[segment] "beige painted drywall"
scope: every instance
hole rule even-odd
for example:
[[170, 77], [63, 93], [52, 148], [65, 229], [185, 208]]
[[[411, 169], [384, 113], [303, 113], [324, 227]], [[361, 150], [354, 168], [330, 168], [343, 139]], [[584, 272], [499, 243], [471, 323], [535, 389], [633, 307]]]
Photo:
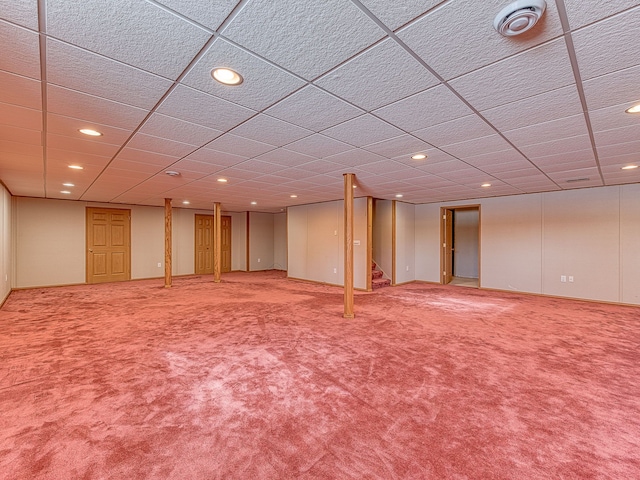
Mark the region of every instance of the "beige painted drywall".
[[415, 205], [415, 279], [430, 282], [440, 282], [440, 206], [436, 204]]
[[620, 204], [620, 243], [621, 249], [620, 264], [621, 274], [620, 278], [621, 288], [621, 299], [622, 303], [640, 304], [640, 184], [632, 184], [619, 187], [621, 191]]
[[249, 217], [249, 251], [250, 271], [268, 270], [274, 268], [274, 223], [273, 214], [256, 212], [250, 212]]
[[288, 276], [292, 278], [306, 279], [310, 279], [307, 271], [308, 221], [308, 206], [295, 206], [288, 208], [287, 215], [287, 240]]
[[401, 202], [396, 202], [396, 284], [407, 283], [415, 280], [415, 206], [413, 205]]
[[12, 226], [12, 198], [7, 189], [0, 183], [0, 305], [7, 298], [11, 291], [12, 285]]
[[232, 249], [231, 253], [232, 257], [232, 263], [231, 267], [233, 271], [245, 271], [247, 268], [246, 242], [247, 238], [246, 234], [247, 216], [247, 212], [232, 212], [224, 213], [223, 211], [223, 215], [227, 215], [231, 217], [232, 238]]
[[384, 272], [385, 278], [392, 279], [392, 267], [393, 263], [392, 252], [392, 201], [388, 200], [374, 199], [373, 232], [373, 260], [377, 265], [378, 268]]
[[478, 279], [479, 237], [479, 209], [460, 209], [454, 211], [453, 234], [454, 241], [453, 264], [453, 275], [457, 277]]
[[287, 271], [287, 213], [274, 214], [274, 269], [282, 270]]

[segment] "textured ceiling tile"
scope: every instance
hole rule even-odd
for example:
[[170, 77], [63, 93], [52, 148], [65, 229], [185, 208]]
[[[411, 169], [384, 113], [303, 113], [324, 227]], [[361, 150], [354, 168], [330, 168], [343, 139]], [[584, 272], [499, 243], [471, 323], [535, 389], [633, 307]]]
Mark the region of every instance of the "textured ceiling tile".
[[495, 108], [482, 111], [482, 115], [499, 130], [510, 130], [537, 124], [577, 114], [583, 111], [575, 85], [565, 87], [529, 97]]
[[318, 158], [322, 158], [326, 157], [350, 150], [354, 147], [321, 134], [314, 134], [292, 143], [288, 144], [286, 148], [293, 151]]
[[[330, 161], [337, 164], [343, 168], [347, 169], [353, 166], [358, 166], [377, 161], [384, 160], [384, 157], [367, 151], [358, 148], [327, 157], [326, 160]], [[349, 173], [346, 169], [343, 173]]]
[[567, 169], [571, 169], [590, 168], [596, 166], [596, 161], [592, 158], [585, 157], [584, 159], [563, 163], [553, 163], [548, 161], [546, 156], [542, 162], [540, 159], [535, 159], [534, 162], [539, 168], [547, 174], [560, 171], [566, 171]]
[[[85, 121], [74, 118], [49, 113], [47, 116], [47, 132], [51, 134], [56, 134], [71, 137], [75, 137], [87, 140], [115, 145], [121, 145], [128, 139], [132, 132], [130, 129], [122, 129], [94, 123], [89, 123]], [[78, 131], [83, 128], [89, 128], [101, 132], [103, 135], [99, 137], [87, 137]]]
[[140, 108], [151, 109], [160, 99], [172, 84], [169, 80], [68, 44], [49, 39], [47, 43], [47, 81], [53, 84], [92, 95], [132, 105]]
[[158, 114], [153, 114], [139, 131], [139, 132], [197, 146], [207, 143], [221, 135], [222, 131], [209, 128], [164, 115]]
[[390, 2], [389, 0], [361, 0], [363, 5], [390, 29], [394, 30], [407, 23], [413, 19], [443, 2], [443, 0], [407, 0]]
[[359, 147], [382, 141], [402, 134], [403, 132], [371, 115], [366, 114], [323, 131], [322, 133], [328, 136], [352, 145]]
[[47, 0], [47, 33], [59, 39], [168, 78], [176, 79], [211, 36], [208, 32], [150, 3], [131, 0], [111, 0], [107, 2], [99, 0], [89, 0], [82, 2], [71, 2], [64, 0]]
[[468, 107], [445, 86], [440, 85], [374, 111], [375, 115], [407, 131], [412, 132], [468, 115], [472, 112]]
[[127, 147], [118, 153], [117, 159], [128, 160], [142, 163], [146, 163], [158, 166], [158, 168], [163, 168], [177, 161], [178, 157], [166, 155], [162, 155], [157, 153]]
[[0, 125], [0, 141], [12, 141], [20, 143], [25, 143], [33, 145], [42, 145], [42, 134], [40, 130], [35, 130], [27, 129], [5, 125]]
[[304, 169], [308, 172], [315, 174], [321, 174], [337, 172], [342, 170], [342, 167], [335, 163], [330, 161], [320, 159], [322, 160], [317, 160], [304, 164]]
[[592, 148], [581, 150], [577, 150], [572, 152], [562, 153], [554, 153], [550, 155], [538, 157], [531, 160], [536, 165], [544, 169], [552, 165], [557, 165], [562, 164], [573, 163], [580, 164], [578, 163], [588, 162], [591, 164], [595, 164], [595, 158]]
[[2, 1], [2, 8], [0, 11], [0, 17], [23, 26], [34, 30], [38, 30], [38, 0], [22, 0], [18, 1]]
[[563, 39], [558, 39], [468, 74], [451, 81], [450, 85], [470, 102], [478, 111], [496, 107], [573, 84], [575, 81], [569, 60], [566, 47]]
[[297, 166], [302, 165], [311, 161], [315, 158], [296, 152], [283, 148], [277, 148], [259, 156], [255, 159], [284, 166]]
[[184, 159], [205, 163], [227, 167], [235, 165], [246, 160], [246, 157], [225, 152], [223, 152], [206, 148], [203, 148], [192, 153]]
[[214, 1], [188, 0], [158, 0], [158, 2], [204, 26], [213, 30], [217, 29], [231, 12], [238, 2], [238, 0], [218, 0]]
[[484, 153], [490, 153], [512, 149], [511, 146], [500, 136], [496, 134], [474, 139], [449, 145], [442, 146], [442, 149], [449, 154], [458, 158], [463, 158], [472, 157]]
[[531, 159], [556, 154], [568, 153], [587, 149], [591, 146], [591, 142], [589, 136], [585, 134], [561, 139], [521, 147], [524, 154]]
[[[611, 18], [580, 30], [572, 34], [581, 75], [583, 80], [588, 80], [594, 77], [640, 64], [637, 46], [637, 32], [635, 26], [640, 23], [640, 6], [626, 13]], [[615, 51], [615, 55], [610, 54]]]
[[313, 131], [317, 132], [358, 116], [362, 114], [361, 110], [313, 86], [309, 85], [265, 111], [269, 115]]
[[628, 103], [627, 104], [617, 105], [588, 112], [594, 132], [604, 131], [627, 126], [637, 125], [640, 115], [636, 114], [628, 114], [624, 111], [632, 105]]
[[[261, 110], [276, 102], [305, 84], [302, 80], [227, 42], [221, 39], [217, 39], [181, 82], [194, 88], [255, 110]], [[212, 68], [223, 67], [230, 68], [241, 74], [244, 79], [242, 84], [235, 86], [229, 86], [223, 85], [213, 79], [211, 75]]]
[[148, 175], [152, 175], [157, 173], [160, 168], [158, 165], [153, 164], [136, 162], [129, 160], [123, 159], [118, 157], [111, 161], [109, 165], [110, 171], [125, 170], [127, 171], [143, 173]]
[[25, 77], [5, 72], [0, 71], [0, 84], [3, 88], [0, 88], [0, 102], [6, 103], [28, 108], [37, 109], [41, 108], [42, 104], [41, 85], [40, 81]]
[[419, 139], [407, 134], [390, 139], [362, 147], [363, 148], [374, 153], [390, 158], [395, 158], [403, 156], [409, 157], [414, 154], [419, 153], [423, 153], [430, 148], [433, 148], [429, 144]]
[[640, 149], [640, 141], [630, 141], [632, 142], [621, 143], [599, 147], [598, 148], [598, 153], [605, 157], [626, 155], [628, 154], [637, 153]]
[[519, 148], [524, 146], [556, 140], [566, 137], [588, 134], [584, 114], [573, 115], [573, 116], [508, 131], [503, 134]]
[[42, 122], [42, 113], [37, 109], [32, 109], [11, 104], [0, 102], [0, 124], [6, 125], [10, 125], [21, 128], [25, 128], [35, 130], [41, 130], [43, 125]]
[[50, 149], [57, 149], [59, 150], [94, 155], [109, 157], [113, 156], [118, 150], [119, 146], [110, 144], [103, 142], [94, 141], [87, 138], [80, 138], [80, 135], [71, 137], [49, 133], [47, 135], [47, 147]]
[[611, 16], [624, 10], [629, 9], [638, 5], [637, 0], [608, 0], [605, 2], [586, 2], [583, 0], [564, 0], [571, 29], [574, 30], [583, 26]]
[[603, 131], [595, 132], [594, 135], [597, 148], [621, 143], [625, 143], [634, 141], [640, 137], [640, 121], [635, 124], [624, 127]]
[[210, 149], [228, 153], [245, 157], [253, 157], [264, 153], [273, 149], [273, 146], [265, 143], [259, 142], [246, 138], [232, 134], [226, 134], [207, 144], [206, 149]]
[[355, 57], [320, 79], [314, 83], [320, 86], [368, 111], [384, 106], [438, 84], [439, 80], [434, 76], [394, 41], [388, 39]]
[[460, 118], [415, 131], [413, 134], [434, 146], [439, 146], [452, 144], [461, 139], [459, 132], [465, 131], [464, 139], [470, 140], [490, 135], [495, 132], [486, 122], [476, 115], [468, 115]]
[[136, 133], [126, 146], [136, 149], [165, 154], [177, 157], [182, 157], [187, 155], [195, 149], [193, 145], [191, 145], [141, 133]]
[[[226, 37], [242, 45], [275, 63], [308, 79], [314, 78], [357, 53], [383, 36], [383, 31], [352, 3], [339, 0], [309, 0], [302, 2], [295, 0], [254, 0], [247, 5], [224, 31]], [[269, 24], [269, 29], [260, 27]]]
[[35, 32], [0, 21], [0, 70], [6, 71], [36, 79], [40, 79], [39, 35]]
[[157, 110], [157, 112], [210, 128], [225, 131], [230, 129], [254, 115], [254, 111], [227, 101], [184, 86], [179, 85], [165, 100]]
[[233, 130], [234, 134], [270, 144], [276, 146], [282, 146], [296, 141], [313, 133], [309, 130], [301, 128], [266, 115], [260, 114], [244, 123]]
[[515, 39], [501, 36], [493, 29], [493, 18], [505, 5], [505, 0], [486, 0], [481, 3], [481, 14], [477, 14], [480, 4], [475, 0], [460, 0], [447, 2], [424, 17], [399, 32], [398, 36], [428, 64], [447, 80], [487, 65], [541, 43], [562, 34], [560, 22], [554, 2], [547, 2], [546, 12], [535, 28]]
[[640, 102], [640, 93], [637, 87], [637, 80], [640, 76], [640, 66], [636, 66], [629, 68], [617, 71], [613, 73], [600, 76], [587, 81], [583, 82], [585, 95], [587, 100], [588, 109], [593, 110], [620, 104], [627, 104], [630, 106]]

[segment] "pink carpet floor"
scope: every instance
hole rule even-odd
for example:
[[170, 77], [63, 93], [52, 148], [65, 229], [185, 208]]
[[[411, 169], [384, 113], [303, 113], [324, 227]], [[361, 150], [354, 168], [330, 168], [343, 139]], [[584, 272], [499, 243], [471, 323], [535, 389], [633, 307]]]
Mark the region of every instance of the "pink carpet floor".
[[290, 280], [282, 272], [226, 273], [220, 285], [205, 277], [177, 277], [171, 289], [164, 289], [161, 280], [14, 291], [0, 311], [0, 479], [640, 479], [640, 309], [635, 308], [426, 284], [414, 284], [355, 294], [356, 319], [342, 319], [342, 289]]

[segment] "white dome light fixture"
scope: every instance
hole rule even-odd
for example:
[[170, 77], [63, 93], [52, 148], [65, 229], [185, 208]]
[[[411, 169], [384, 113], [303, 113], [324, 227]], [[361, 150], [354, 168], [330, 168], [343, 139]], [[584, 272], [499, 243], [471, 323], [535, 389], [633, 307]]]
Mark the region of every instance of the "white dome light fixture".
[[517, 0], [501, 10], [495, 18], [493, 23], [494, 27], [501, 35], [509, 37], [521, 34], [531, 29], [537, 22], [543, 14], [546, 8], [546, 2], [543, 0]]

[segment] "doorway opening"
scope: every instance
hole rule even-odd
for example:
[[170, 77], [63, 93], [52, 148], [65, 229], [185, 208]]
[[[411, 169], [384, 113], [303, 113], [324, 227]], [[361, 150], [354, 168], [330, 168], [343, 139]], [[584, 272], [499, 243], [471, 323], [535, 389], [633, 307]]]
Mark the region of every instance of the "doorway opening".
[[130, 223], [130, 210], [87, 207], [86, 212], [86, 283], [90, 284], [131, 280]]
[[480, 205], [470, 205], [468, 206], [446, 207], [441, 208], [442, 225], [441, 230], [441, 283], [455, 285], [475, 287], [480, 287]]
[[[213, 215], [207, 215], [195, 214], [195, 263], [194, 274], [214, 274], [214, 264], [213, 260], [214, 250], [214, 219]], [[231, 216], [221, 216], [221, 273], [231, 272]]]

